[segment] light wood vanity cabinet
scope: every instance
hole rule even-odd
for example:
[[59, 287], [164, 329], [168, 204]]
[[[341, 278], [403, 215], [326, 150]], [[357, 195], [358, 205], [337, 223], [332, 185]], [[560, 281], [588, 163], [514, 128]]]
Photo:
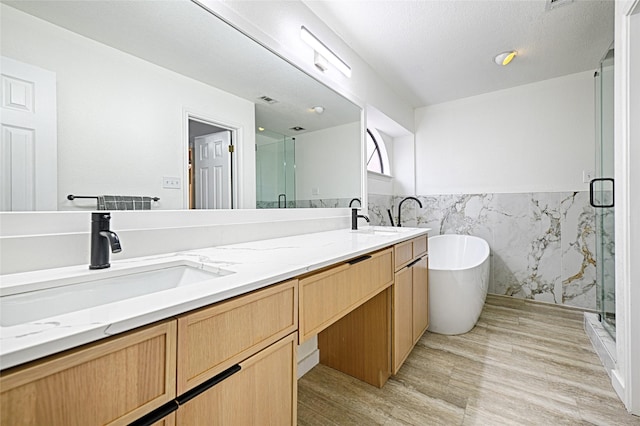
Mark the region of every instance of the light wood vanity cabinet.
[[296, 423], [297, 397], [297, 344], [317, 334], [321, 362], [380, 388], [397, 370], [428, 325], [427, 296], [427, 240], [425, 236], [306, 275], [180, 315], [176, 317], [1, 372], [0, 379], [2, 425], [115, 425], [128, 424], [141, 418], [158, 426], [253, 424], [292, 425]]
[[127, 424], [175, 398], [176, 394], [175, 378], [176, 360], [176, 320], [163, 322], [104, 340], [2, 372], [0, 377], [2, 425], [64, 425]]
[[299, 321], [300, 333], [300, 343], [320, 332], [389, 286], [393, 283], [392, 249], [390, 248], [367, 255], [361, 256], [339, 265], [301, 278], [299, 282], [300, 294], [299, 298], [300, 310]]
[[394, 250], [395, 279], [393, 289], [393, 306], [392, 315], [393, 331], [392, 372], [396, 374], [417, 342], [428, 327], [428, 272], [427, 235], [395, 245]]
[[0, 377], [2, 425], [84, 425], [126, 425], [146, 416], [158, 419], [153, 425], [161, 426], [187, 425], [266, 424], [280, 425], [295, 424], [297, 393], [295, 348], [297, 341], [297, 280], [291, 280], [181, 315], [176, 318], [93, 343], [2, 372]]
[[318, 343], [321, 363], [378, 387], [382, 387], [391, 373], [391, 287], [393, 283], [393, 249], [389, 248], [377, 252], [355, 258], [350, 261], [307, 276], [300, 278], [300, 342], [318, 333]]

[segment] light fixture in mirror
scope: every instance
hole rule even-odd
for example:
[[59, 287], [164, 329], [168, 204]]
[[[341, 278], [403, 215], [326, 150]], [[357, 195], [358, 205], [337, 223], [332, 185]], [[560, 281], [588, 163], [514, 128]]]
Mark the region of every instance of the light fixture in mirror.
[[[300, 155], [295, 161], [299, 192], [293, 198], [310, 201], [303, 206], [329, 206], [335, 203], [323, 201], [359, 196], [361, 191], [361, 136], [351, 128], [360, 128], [361, 109], [191, 1], [2, 1], [0, 54], [4, 57], [52, 73], [55, 79], [55, 113], [57, 156], [48, 155], [45, 160], [58, 166], [50, 185], [48, 206], [39, 210], [91, 210], [97, 207], [94, 199], [67, 200], [67, 195], [109, 195], [158, 197], [159, 201], [151, 203], [151, 209], [179, 209], [197, 206], [198, 176], [207, 173], [196, 170], [196, 153], [230, 151], [213, 145], [207, 149], [195, 146], [196, 135], [189, 132], [189, 122], [197, 122], [211, 127], [213, 133], [228, 131], [233, 149], [227, 159], [229, 179], [228, 207], [256, 208], [256, 128], [260, 126], [282, 135], [298, 139]], [[2, 199], [11, 191], [11, 176], [2, 176]], [[321, 105], [326, 109], [322, 115], [309, 111], [309, 105]], [[308, 154], [324, 146], [323, 157]], [[29, 135], [15, 134], [16, 145]], [[20, 127], [3, 121], [3, 127]], [[305, 128], [301, 133], [289, 129], [295, 127]], [[269, 104], [264, 97], [278, 101]], [[342, 144], [338, 152], [335, 139]], [[36, 189], [33, 199], [40, 197]]]

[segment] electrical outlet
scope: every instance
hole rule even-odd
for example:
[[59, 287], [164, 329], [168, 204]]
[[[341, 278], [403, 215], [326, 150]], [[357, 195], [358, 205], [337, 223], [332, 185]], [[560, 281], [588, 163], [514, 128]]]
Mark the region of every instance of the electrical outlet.
[[166, 189], [180, 189], [181, 187], [181, 179], [178, 177], [163, 177], [163, 188]]
[[593, 178], [593, 171], [587, 170], [583, 170], [583, 183], [590, 183], [590, 182]]

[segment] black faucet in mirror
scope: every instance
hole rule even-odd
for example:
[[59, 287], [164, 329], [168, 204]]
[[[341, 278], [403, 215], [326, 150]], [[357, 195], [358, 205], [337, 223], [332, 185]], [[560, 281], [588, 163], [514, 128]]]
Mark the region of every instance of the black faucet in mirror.
[[352, 212], [351, 219], [352, 225], [351, 229], [353, 230], [357, 230], [358, 228], [357, 222], [359, 217], [364, 219], [369, 223], [370, 223], [370, 219], [365, 215], [359, 215], [358, 212], [359, 208], [352, 208]]
[[398, 215], [398, 221], [397, 226], [400, 227], [402, 226], [401, 221], [402, 204], [406, 201], [409, 200], [413, 200], [417, 202], [420, 208], [423, 208], [422, 204], [418, 198], [410, 196], [409, 197], [405, 197], [402, 201], [400, 201], [398, 209], [399, 210]]
[[92, 269], [102, 269], [110, 267], [109, 257], [111, 252], [116, 253], [121, 252], [121, 246], [119, 238], [116, 233], [110, 230], [110, 213], [106, 212], [97, 213], [92, 213], [91, 228], [91, 251], [90, 258], [91, 262], [89, 268]]
[[362, 204], [360, 199], [358, 198], [354, 198], [350, 200], [348, 207], [351, 208], [352, 208], [352, 203], [353, 205], [354, 201], [357, 201], [359, 204], [361, 208], [362, 206]]

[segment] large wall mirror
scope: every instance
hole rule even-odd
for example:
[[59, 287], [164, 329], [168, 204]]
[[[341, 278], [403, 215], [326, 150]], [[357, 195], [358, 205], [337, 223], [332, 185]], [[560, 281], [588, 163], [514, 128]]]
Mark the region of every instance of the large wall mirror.
[[362, 132], [360, 108], [191, 1], [1, 1], [2, 98], [1, 211], [50, 210], [138, 209], [345, 207], [350, 199], [361, 196]]

